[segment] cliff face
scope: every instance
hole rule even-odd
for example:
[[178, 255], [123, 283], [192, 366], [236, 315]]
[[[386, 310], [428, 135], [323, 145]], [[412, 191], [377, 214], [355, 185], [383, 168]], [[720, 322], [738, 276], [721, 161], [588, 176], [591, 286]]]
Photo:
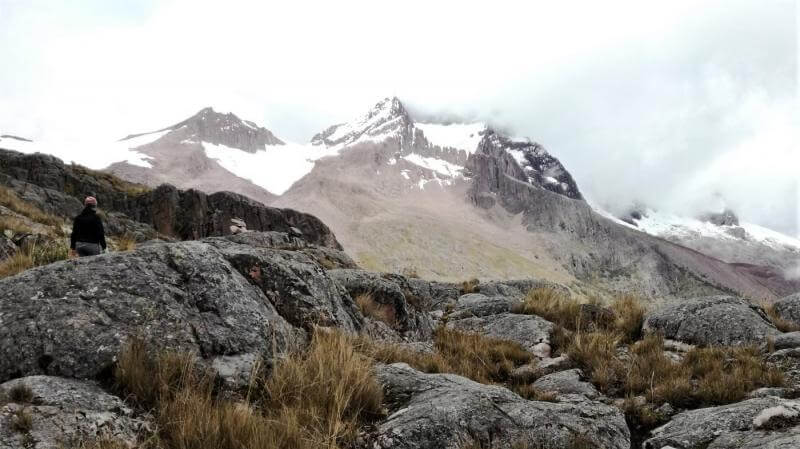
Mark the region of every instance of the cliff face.
[[522, 223], [530, 233], [547, 233], [553, 249], [567, 258], [566, 267], [580, 279], [597, 278], [616, 287], [631, 286], [636, 290], [658, 295], [682, 291], [706, 291], [710, 288], [720, 291], [732, 291], [745, 296], [760, 298], [773, 298], [791, 293], [800, 287], [797, 282], [784, 279], [779, 273], [767, 267], [757, 267], [726, 263], [693, 250], [629, 228], [596, 213], [581, 197], [571, 178], [561, 180], [566, 187], [555, 190], [533, 180], [502, 146], [488, 141], [491, 136], [485, 136], [475, 153], [471, 155], [466, 165], [472, 180], [466, 197], [476, 206], [489, 210], [498, 207], [514, 214], [522, 214]]
[[0, 183], [14, 189], [23, 198], [36, 204], [45, 211], [67, 217], [77, 214], [81, 207], [81, 200], [88, 195], [97, 196], [101, 209], [123, 213], [133, 220], [152, 225], [158, 233], [181, 239], [196, 239], [209, 236], [230, 234], [230, 218], [242, 218], [249, 229], [263, 231], [299, 232], [308, 242], [340, 250], [341, 246], [328, 226], [314, 216], [292, 210], [269, 207], [238, 194], [227, 192], [208, 194], [195, 190], [181, 190], [169, 185], [163, 185], [153, 190], [140, 185], [123, 181], [113, 175], [92, 171], [78, 165], [67, 165], [55, 157], [38, 154], [28, 155], [0, 149]]

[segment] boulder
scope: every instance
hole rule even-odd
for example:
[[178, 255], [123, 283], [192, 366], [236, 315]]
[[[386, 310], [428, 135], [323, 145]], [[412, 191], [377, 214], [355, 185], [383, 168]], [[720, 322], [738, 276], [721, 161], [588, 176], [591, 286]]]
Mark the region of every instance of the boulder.
[[795, 449], [800, 447], [800, 427], [794, 427], [782, 432], [772, 432], [756, 431], [734, 432], [725, 433], [721, 435], [710, 444], [706, 449]]
[[[789, 400], [771, 396], [751, 399], [741, 402], [722, 406], [697, 409], [676, 414], [670, 422], [654, 430], [651, 438], [645, 441], [643, 449], [660, 449], [669, 446], [679, 449], [695, 449], [715, 447], [720, 448], [738, 448], [743, 446], [730, 445], [730, 434], [742, 435], [760, 431], [762, 435], [762, 440], [783, 435], [785, 430], [795, 428], [800, 421], [800, 401]], [[793, 447], [791, 446], [765, 446], [769, 447]]]
[[481, 293], [465, 294], [458, 298], [454, 309], [449, 315], [449, 319], [454, 320], [471, 317], [480, 317], [504, 313], [510, 313], [514, 305], [522, 303], [518, 299], [502, 296], [487, 296]]
[[420, 449], [435, 448], [458, 449], [472, 445], [502, 449], [508, 449], [519, 443], [529, 443], [531, 447], [571, 448], [582, 442], [588, 447], [630, 449], [630, 434], [620, 409], [599, 402], [587, 401], [575, 404], [528, 401], [503, 387], [481, 384], [459, 376], [447, 374], [424, 374], [404, 364], [378, 365], [376, 370], [390, 408], [390, 416], [367, 436], [368, 447], [379, 449]]
[[188, 350], [211, 362], [222, 356], [236, 356], [237, 367], [254, 356], [272, 358], [273, 350], [282, 352], [305, 343], [307, 329], [314, 325], [333, 326], [352, 332], [359, 331], [362, 320], [351, 298], [312, 258], [300, 252], [257, 247], [219, 237], [198, 241], [148, 244], [131, 251], [58, 262], [0, 280], [0, 381], [33, 374], [44, 374], [81, 378], [92, 377], [106, 371], [127, 338], [137, 336], [156, 346]]
[[390, 275], [351, 269], [333, 269], [328, 271], [329, 276], [342, 285], [353, 298], [363, 294], [369, 294], [374, 302], [392, 308], [393, 328], [397, 330], [403, 338], [414, 340], [428, 340], [433, 337], [434, 324], [429, 314], [423, 311], [419, 304], [415, 305], [408, 301], [424, 301], [412, 291], [425, 291], [418, 285], [426, 281], [418, 281], [415, 289], [411, 288], [412, 282], [400, 275]]
[[569, 369], [571, 370], [562, 371], [546, 375], [540, 378], [533, 383], [534, 387], [539, 390], [555, 392], [560, 395], [565, 394], [579, 394], [591, 399], [599, 397], [600, 393], [592, 384], [583, 380], [583, 372], [579, 369]]
[[520, 344], [524, 348], [531, 352], [541, 353], [541, 347], [536, 346], [543, 343], [549, 346], [551, 333], [554, 329], [554, 324], [538, 316], [506, 313], [477, 317], [470, 317], [457, 320], [450, 320], [446, 323], [448, 328], [470, 332], [480, 333], [490, 337], [513, 341]]
[[510, 375], [515, 382], [524, 383], [529, 383], [543, 376], [561, 371], [567, 370], [574, 367], [575, 363], [564, 354], [554, 358], [545, 358], [521, 366], [514, 369]]
[[753, 344], [758, 345], [764, 343], [768, 337], [774, 337], [780, 333], [768, 319], [762, 309], [741, 298], [729, 296], [710, 296], [691, 299], [684, 302], [671, 304], [648, 315], [645, 320], [643, 330], [650, 333], [660, 333], [666, 338], [697, 345], [744, 345]]
[[8, 237], [3, 234], [0, 234], [0, 262], [1, 262], [14, 255], [17, 251], [17, 247]]
[[800, 347], [800, 330], [795, 332], [790, 332], [786, 333], [778, 334], [773, 337], [774, 348], [777, 350], [787, 349]]
[[779, 317], [783, 319], [791, 322], [797, 325], [800, 325], [800, 293], [796, 293], [780, 299], [773, 303], [774, 310]]
[[[21, 403], [11, 402], [0, 407], [0, 447], [12, 449], [35, 448], [40, 449], [66, 447], [72, 442], [106, 437], [130, 444], [136, 443], [137, 436], [153, 429], [151, 425], [146, 419], [135, 416], [133, 411], [119, 398], [105, 392], [96, 383], [89, 381], [80, 381], [48, 376], [32, 376], [13, 380], [0, 385], [0, 390], [7, 392], [20, 385], [26, 386], [34, 394], [30, 403]], [[18, 419], [16, 414], [28, 414], [31, 419], [30, 430], [17, 429], [12, 423]]]

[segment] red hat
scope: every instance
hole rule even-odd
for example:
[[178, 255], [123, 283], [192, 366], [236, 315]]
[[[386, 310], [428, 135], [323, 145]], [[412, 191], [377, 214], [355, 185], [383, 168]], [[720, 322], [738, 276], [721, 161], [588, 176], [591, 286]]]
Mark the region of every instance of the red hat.
[[96, 198], [92, 196], [87, 196], [84, 202], [85, 207], [86, 206], [97, 206], [97, 202]]

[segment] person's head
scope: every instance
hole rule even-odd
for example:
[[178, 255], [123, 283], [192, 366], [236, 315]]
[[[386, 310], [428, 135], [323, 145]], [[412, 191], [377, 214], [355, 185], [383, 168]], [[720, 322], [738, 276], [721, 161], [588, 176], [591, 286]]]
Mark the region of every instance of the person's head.
[[91, 196], [89, 196], [85, 198], [84, 202], [84, 206], [87, 208], [96, 209], [97, 205], [97, 201], [95, 197]]

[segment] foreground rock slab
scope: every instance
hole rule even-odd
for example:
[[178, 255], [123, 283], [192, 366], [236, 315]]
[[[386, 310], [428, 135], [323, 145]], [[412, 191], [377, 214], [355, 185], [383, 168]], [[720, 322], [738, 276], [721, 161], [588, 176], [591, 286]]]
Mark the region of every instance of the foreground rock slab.
[[[6, 393], [21, 385], [29, 388], [33, 395], [29, 403], [12, 402], [0, 407], [0, 447], [11, 449], [33, 448], [38, 449], [66, 447], [77, 442], [106, 437], [130, 444], [135, 443], [138, 436], [153, 427], [145, 420], [135, 417], [131, 409], [126, 406], [122, 400], [105, 392], [94, 383], [47, 376], [31, 376], [10, 381], [0, 385], [0, 389]], [[27, 431], [16, 426], [15, 422], [21, 413], [30, 416], [30, 427]]]
[[647, 316], [644, 325], [645, 332], [660, 333], [666, 338], [696, 345], [733, 345], [762, 344], [769, 337], [780, 333], [768, 319], [761, 308], [743, 299], [730, 296], [710, 296], [687, 300], [687, 301], [667, 306]]
[[533, 447], [545, 447], [554, 449], [571, 448], [580, 443], [608, 449], [630, 449], [630, 435], [622, 413], [614, 407], [597, 402], [588, 401], [578, 404], [552, 403], [526, 400], [505, 388], [480, 384], [459, 376], [446, 374], [424, 374], [404, 364], [378, 365], [377, 374], [391, 408], [391, 414], [368, 438], [369, 447], [377, 449], [423, 449], [432, 448], [459, 449], [473, 444], [500, 449], [507, 449], [525, 441]]
[[[644, 449], [662, 449], [668, 447], [678, 449], [766, 447], [798, 447], [800, 440], [796, 427], [800, 422], [800, 401], [783, 399], [776, 397], [763, 397], [723, 406], [698, 409], [680, 413], [674, 416], [670, 422], [652, 432], [653, 437], [644, 442]], [[792, 441], [794, 445], [784, 446], [773, 445], [775, 441]]]
[[359, 330], [363, 319], [346, 291], [329, 277], [316, 261], [302, 252], [273, 249], [238, 243], [219, 237], [198, 241], [150, 244], [132, 251], [60, 262], [31, 270], [0, 281], [0, 381], [33, 374], [45, 374], [79, 378], [95, 377], [109, 368], [126, 339], [136, 336], [155, 347], [170, 347], [190, 351], [209, 361], [220, 358], [236, 356], [238, 371], [246, 372], [250, 368], [241, 362], [264, 356], [269, 360], [273, 350], [280, 352], [302, 345], [306, 338], [306, 330], [313, 325], [332, 326], [351, 332]]

